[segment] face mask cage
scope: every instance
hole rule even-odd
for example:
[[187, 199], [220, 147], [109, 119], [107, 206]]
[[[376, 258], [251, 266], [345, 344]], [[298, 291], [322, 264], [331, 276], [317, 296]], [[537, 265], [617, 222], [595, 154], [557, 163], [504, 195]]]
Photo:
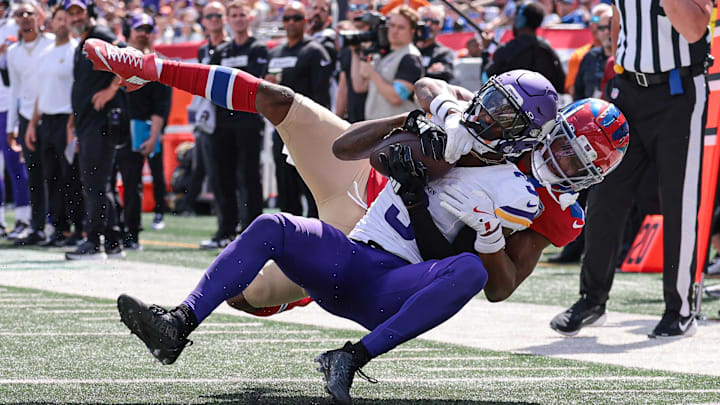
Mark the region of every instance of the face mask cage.
[[[515, 89], [510, 86], [506, 87], [493, 76], [473, 98], [463, 115], [463, 123], [477, 140], [499, 153], [511, 153], [515, 148], [515, 143], [522, 141], [536, 141], [533, 137], [526, 134], [532, 124], [529, 118], [521, 109], [523, 101]], [[527, 144], [524, 151], [530, 150]]]
[[533, 175], [538, 181], [552, 191], [560, 193], [577, 192], [603, 180], [603, 175], [600, 169], [594, 165], [593, 161], [597, 158], [597, 153], [585, 136], [575, 136], [575, 131], [562, 114], [559, 118], [546, 124], [543, 128], [540, 140], [533, 149], [531, 163]]

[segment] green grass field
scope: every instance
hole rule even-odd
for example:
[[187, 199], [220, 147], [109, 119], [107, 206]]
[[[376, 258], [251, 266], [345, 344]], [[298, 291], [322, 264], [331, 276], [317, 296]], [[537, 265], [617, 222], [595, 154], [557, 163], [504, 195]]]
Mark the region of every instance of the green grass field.
[[[312, 359], [323, 351], [341, 346], [348, 339], [358, 339], [363, 333], [218, 314], [212, 315], [192, 337], [195, 341], [173, 366], [162, 366], [154, 361], [141, 343], [120, 323], [114, 301], [67, 294], [44, 291], [3, 286], [0, 280], [0, 403], [34, 404], [49, 403], [224, 404], [331, 404], [323, 389], [323, 381]], [[357, 378], [352, 391], [356, 403], [405, 404], [471, 403], [634, 404], [720, 403], [720, 382], [717, 377], [665, 372], [538, 356], [490, 351], [416, 339], [371, 362], [363, 371], [381, 381], [374, 385]], [[167, 264], [204, 269], [218, 252], [205, 252], [189, 247], [212, 234], [216, 219], [209, 217], [183, 218], [168, 216], [165, 231], [145, 231], [140, 238], [147, 241], [142, 252], [129, 252], [127, 261]], [[510, 300], [514, 302], [567, 306], [577, 299], [578, 266], [549, 267], [541, 265]], [[658, 316], [663, 309], [661, 275], [617, 273], [609, 310]], [[716, 318], [720, 300], [705, 298], [703, 312]], [[28, 277], [33, 275], [34, 263], [27, 263]], [[9, 242], [0, 242], [0, 249], [11, 249]], [[144, 224], [150, 224], [152, 216], [144, 215]], [[17, 255], [21, 261], [23, 249], [16, 249]]]

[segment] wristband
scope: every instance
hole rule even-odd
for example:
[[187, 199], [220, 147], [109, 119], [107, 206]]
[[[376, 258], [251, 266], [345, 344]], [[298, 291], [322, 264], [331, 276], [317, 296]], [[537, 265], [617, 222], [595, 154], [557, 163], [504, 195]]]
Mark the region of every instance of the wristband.
[[430, 113], [444, 121], [448, 113], [448, 110], [453, 109], [460, 111], [460, 109], [456, 99], [450, 95], [446, 93], [442, 93], [433, 99], [430, 105]]
[[476, 239], [474, 243], [474, 248], [478, 253], [485, 254], [492, 254], [504, 249], [505, 245], [505, 239], [502, 232], [502, 227], [498, 226], [497, 230], [489, 235], [483, 236], [478, 232]]

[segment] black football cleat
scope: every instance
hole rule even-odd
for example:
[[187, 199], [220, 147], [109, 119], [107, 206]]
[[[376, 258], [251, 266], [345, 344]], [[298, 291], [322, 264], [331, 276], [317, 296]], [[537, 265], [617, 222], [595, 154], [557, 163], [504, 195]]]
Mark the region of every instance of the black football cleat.
[[353, 345], [348, 341], [343, 348], [322, 353], [314, 359], [320, 364], [317, 371], [323, 372], [326, 383], [325, 389], [333, 398], [339, 404], [348, 405], [353, 403], [349, 393], [356, 371], [361, 378], [372, 383], [377, 383], [377, 380], [367, 376], [360, 369], [352, 353]]
[[160, 362], [165, 365], [173, 364], [186, 346], [193, 343], [186, 338], [197, 325], [194, 315], [190, 309], [182, 305], [169, 311], [161, 307], [154, 305], [149, 306], [137, 299], [123, 294], [118, 298], [117, 303], [122, 322], [136, 335], [143, 341], [153, 356]]
[[583, 296], [572, 306], [565, 311], [555, 316], [550, 323], [550, 327], [561, 335], [568, 336], [573, 336], [577, 335], [581, 328], [590, 327], [602, 326], [606, 320], [607, 316], [607, 312], [604, 304], [595, 304]]

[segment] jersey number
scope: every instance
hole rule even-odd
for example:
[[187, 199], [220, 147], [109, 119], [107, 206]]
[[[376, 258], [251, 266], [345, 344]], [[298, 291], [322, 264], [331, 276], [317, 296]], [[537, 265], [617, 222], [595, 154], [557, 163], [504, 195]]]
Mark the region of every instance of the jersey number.
[[400, 211], [395, 205], [390, 205], [386, 211], [385, 215], [385, 219], [390, 226], [404, 239], [409, 241], [415, 239], [413, 230], [411, 225], [406, 226], [402, 224], [398, 218]]

